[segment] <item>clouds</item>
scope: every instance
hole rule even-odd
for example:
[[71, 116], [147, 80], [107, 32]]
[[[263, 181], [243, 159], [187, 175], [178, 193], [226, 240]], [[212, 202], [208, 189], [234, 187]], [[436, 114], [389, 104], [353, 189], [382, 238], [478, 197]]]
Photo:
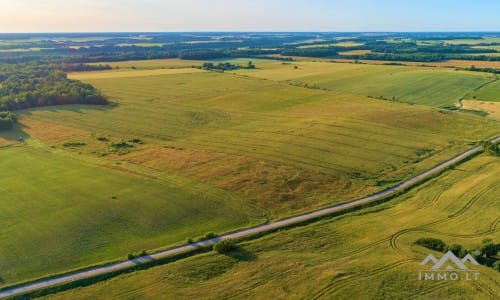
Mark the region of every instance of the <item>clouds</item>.
[[459, 1], [444, 0], [438, 1], [425, 0], [415, 1], [383, 0], [353, 0], [347, 1], [325, 0], [179, 0], [51, 0], [3, 0], [0, 12], [0, 32], [104, 31], [272, 31], [407, 31], [430, 30], [500, 30], [500, 22], [495, 12], [500, 11], [500, 1], [491, 0]]

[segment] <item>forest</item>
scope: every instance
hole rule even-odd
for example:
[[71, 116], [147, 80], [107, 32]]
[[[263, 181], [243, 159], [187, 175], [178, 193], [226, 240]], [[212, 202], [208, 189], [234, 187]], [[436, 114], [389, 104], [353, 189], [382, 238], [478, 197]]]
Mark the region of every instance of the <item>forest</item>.
[[[6, 64], [0, 65], [0, 129], [6, 129], [11, 128], [16, 119], [14, 114], [10, 111], [35, 107], [54, 105], [77, 104], [82, 104], [103, 105], [108, 103], [105, 97], [97, 90], [93, 86], [74, 80], [68, 79], [65, 71], [79, 69], [80, 65], [53, 65], [41, 63], [26, 63], [24, 64]], [[104, 69], [110, 66], [101, 65], [92, 67], [87, 66], [86, 69]]]

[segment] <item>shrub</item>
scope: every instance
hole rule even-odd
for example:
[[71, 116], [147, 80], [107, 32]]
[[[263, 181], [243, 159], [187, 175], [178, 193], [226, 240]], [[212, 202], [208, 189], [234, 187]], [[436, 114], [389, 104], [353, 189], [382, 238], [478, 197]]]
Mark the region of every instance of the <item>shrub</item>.
[[494, 270], [498, 271], [499, 273], [500, 271], [500, 260], [498, 260], [494, 262], [492, 266]]
[[224, 240], [220, 242], [219, 242], [214, 246], [214, 250], [221, 254], [229, 252], [234, 250], [237, 248], [235, 243], [231, 240]]
[[206, 234], [204, 238], [207, 239], [212, 239], [217, 237], [218, 235], [212, 232], [210, 232]]
[[125, 148], [132, 148], [133, 146], [129, 144], [124, 141], [119, 141], [121, 142], [112, 142], [110, 143], [110, 147], [118, 149]]
[[109, 139], [105, 137], [101, 136], [100, 136], [96, 138], [98, 141], [107, 142], [109, 141]]
[[139, 144], [143, 144], [144, 143], [141, 139], [135, 138], [128, 140], [128, 142]]
[[66, 142], [62, 145], [65, 147], [76, 147], [85, 146], [86, 144], [86, 143], [74, 141], [68, 141], [70, 142]]

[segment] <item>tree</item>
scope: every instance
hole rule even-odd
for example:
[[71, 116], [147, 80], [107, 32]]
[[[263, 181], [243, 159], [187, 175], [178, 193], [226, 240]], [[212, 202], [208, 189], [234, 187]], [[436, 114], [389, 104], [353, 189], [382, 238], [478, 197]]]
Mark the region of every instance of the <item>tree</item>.
[[488, 241], [484, 241], [482, 246], [480, 249], [482, 253], [483, 254], [487, 257], [490, 258], [496, 256], [498, 251], [497, 246], [490, 240], [486, 240]]
[[465, 249], [460, 245], [458, 244], [453, 244], [447, 248], [454, 253], [457, 256], [462, 258], [465, 257], [466, 253]]

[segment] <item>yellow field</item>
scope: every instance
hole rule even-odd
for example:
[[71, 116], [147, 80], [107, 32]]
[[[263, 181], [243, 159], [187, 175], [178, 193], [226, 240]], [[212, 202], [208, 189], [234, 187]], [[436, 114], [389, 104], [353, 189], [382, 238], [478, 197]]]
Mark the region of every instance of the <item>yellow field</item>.
[[[447, 60], [449, 61], [437, 62], [419, 62], [397, 61], [391, 61], [392, 62], [399, 63], [410, 66], [419, 66], [436, 67], [451, 68], [455, 67], [468, 68], [474, 66], [481, 68], [495, 68], [500, 69], [500, 61], [486, 61], [464, 60]], [[359, 60], [359, 62], [369, 64], [380, 65], [388, 63], [390, 61], [369, 60]], [[345, 63], [352, 63], [356, 60], [350, 59], [335, 59], [335, 61]]]
[[166, 69], [144, 70], [127, 70], [125, 69], [117, 71], [116, 70], [108, 71], [98, 71], [88, 72], [72, 73], [68, 74], [69, 78], [76, 78], [79, 80], [84, 80], [107, 79], [116, 78], [139, 77], [145, 77], [163, 75], [185, 74], [203, 72], [205, 72], [201, 70], [196, 68], [176, 68], [172, 69]]
[[349, 51], [345, 51], [339, 52], [339, 55], [362, 55], [366, 54], [371, 53], [371, 50], [353, 50]]
[[101, 62], [93, 63], [94, 65], [105, 64], [110, 64], [113, 68], [117, 67], [121, 69], [131, 69], [133, 66], [137, 69], [152, 69], [175, 68], [189, 68], [193, 66], [200, 66], [203, 62], [199, 61], [195, 61], [176, 59], [159, 59], [155, 60], [146, 60], [132, 61], [110, 62]]
[[498, 120], [500, 120], [500, 102], [488, 102], [476, 100], [462, 100], [463, 106], [464, 109], [472, 110], [476, 110], [483, 111], [488, 113], [488, 117]]

